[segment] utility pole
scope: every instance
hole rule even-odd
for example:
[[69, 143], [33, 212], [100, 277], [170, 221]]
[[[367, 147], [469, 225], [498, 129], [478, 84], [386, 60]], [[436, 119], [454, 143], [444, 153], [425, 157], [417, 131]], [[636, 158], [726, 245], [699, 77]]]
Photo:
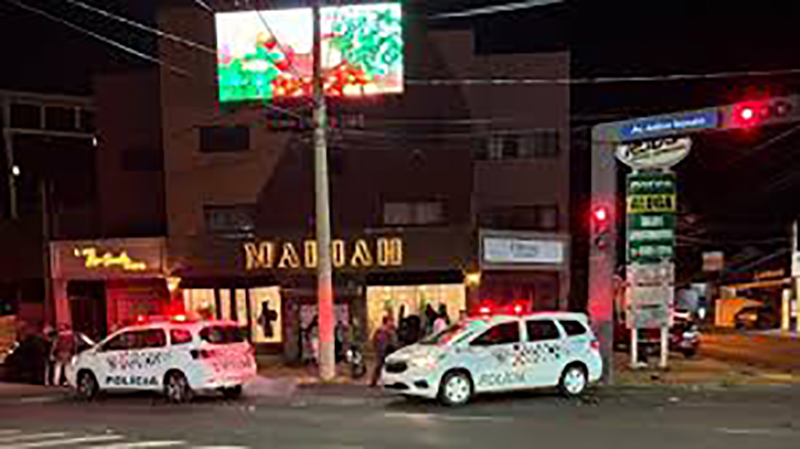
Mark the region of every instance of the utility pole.
[[11, 131], [11, 106], [9, 100], [4, 100], [2, 106], [2, 121], [4, 146], [7, 164], [4, 168], [7, 170], [9, 195], [9, 214], [11, 219], [16, 219], [18, 215], [16, 180], [17, 174], [15, 167], [15, 163], [13, 145], [13, 134]]
[[320, 0], [312, 0], [313, 40], [313, 141], [315, 160], [316, 237], [318, 252], [318, 266], [317, 270], [319, 351], [319, 374], [322, 381], [329, 381], [335, 377], [334, 320], [331, 245], [330, 204], [327, 150], [327, 115], [322, 71], [321, 30], [321, 13]]

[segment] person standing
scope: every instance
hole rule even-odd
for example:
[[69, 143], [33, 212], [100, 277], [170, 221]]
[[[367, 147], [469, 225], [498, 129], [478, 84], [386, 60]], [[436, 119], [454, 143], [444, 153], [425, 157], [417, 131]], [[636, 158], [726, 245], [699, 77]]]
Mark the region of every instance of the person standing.
[[371, 386], [376, 387], [380, 379], [382, 370], [387, 356], [397, 347], [397, 335], [390, 315], [384, 316], [382, 325], [377, 329], [373, 337], [373, 345], [376, 356], [376, 365], [372, 377]]
[[53, 355], [54, 365], [52, 382], [54, 386], [59, 386], [63, 384], [62, 379], [65, 372], [65, 368], [70, 361], [71, 357], [76, 353], [76, 348], [75, 335], [66, 325], [62, 325], [59, 330], [56, 340], [53, 346]]
[[449, 327], [450, 321], [445, 304], [440, 304], [439, 312], [435, 321], [434, 322], [433, 331], [434, 335], [435, 335], [443, 331]]

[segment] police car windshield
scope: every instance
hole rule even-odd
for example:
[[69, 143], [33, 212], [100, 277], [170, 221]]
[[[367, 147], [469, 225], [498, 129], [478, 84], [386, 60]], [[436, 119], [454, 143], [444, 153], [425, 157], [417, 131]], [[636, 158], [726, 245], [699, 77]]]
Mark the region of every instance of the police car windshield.
[[243, 328], [235, 326], [220, 326], [209, 326], [201, 330], [200, 336], [203, 341], [214, 344], [227, 344], [240, 343], [245, 341], [245, 333]]
[[463, 321], [453, 325], [437, 334], [432, 335], [420, 341], [420, 344], [427, 345], [446, 345], [456, 343], [466, 338], [474, 332], [474, 326], [470, 326], [470, 322], [463, 322]]

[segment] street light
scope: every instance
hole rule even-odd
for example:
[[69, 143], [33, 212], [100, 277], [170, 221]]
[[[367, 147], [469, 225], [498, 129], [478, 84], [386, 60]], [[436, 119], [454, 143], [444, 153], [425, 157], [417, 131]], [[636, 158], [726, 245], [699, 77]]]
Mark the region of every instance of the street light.
[[19, 166], [17, 165], [13, 165], [11, 169], [11, 174], [15, 177], [19, 177], [21, 174], [21, 170]]

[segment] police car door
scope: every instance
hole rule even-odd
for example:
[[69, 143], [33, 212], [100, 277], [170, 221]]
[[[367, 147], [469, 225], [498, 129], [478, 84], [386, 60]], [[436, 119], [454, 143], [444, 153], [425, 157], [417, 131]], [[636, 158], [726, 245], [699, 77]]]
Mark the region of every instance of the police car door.
[[471, 372], [476, 391], [495, 391], [512, 389], [525, 386], [525, 373], [517, 367], [515, 362], [516, 354], [521, 350], [520, 343], [520, 320], [515, 320], [494, 325], [469, 343], [469, 360], [467, 368]]
[[526, 370], [531, 386], [537, 387], [557, 385], [561, 371], [561, 362], [564, 350], [560, 332], [554, 321], [549, 319], [530, 319], [525, 321], [526, 339], [520, 362], [526, 366]]
[[135, 348], [136, 344], [136, 333], [133, 331], [126, 331], [113, 336], [100, 347], [93, 360], [93, 366], [88, 366], [94, 373], [101, 389], [112, 389], [110, 390], [125, 388], [125, 381], [122, 379], [129, 374], [128, 360], [130, 350]]
[[165, 330], [159, 326], [155, 328], [145, 329], [136, 332], [136, 348], [129, 353], [129, 360], [130, 374], [128, 378], [129, 387], [135, 389], [160, 389], [169, 361], [169, 350], [167, 346], [167, 339]]

